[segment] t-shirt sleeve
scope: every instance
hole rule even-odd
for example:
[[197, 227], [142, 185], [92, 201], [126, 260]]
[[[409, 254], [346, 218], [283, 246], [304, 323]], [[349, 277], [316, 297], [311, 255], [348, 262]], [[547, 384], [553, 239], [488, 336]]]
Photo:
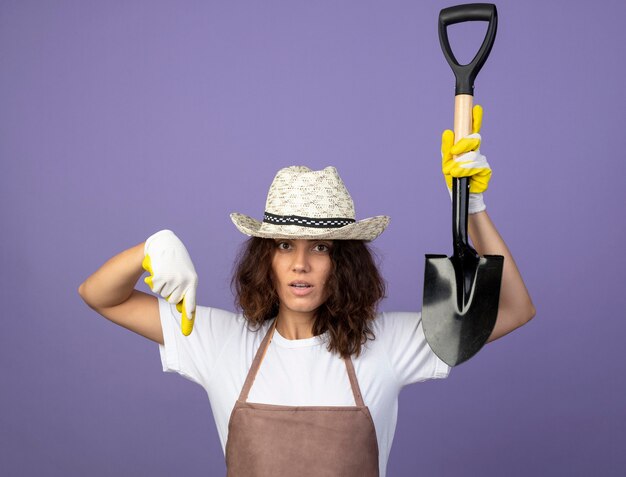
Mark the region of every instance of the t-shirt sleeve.
[[380, 337], [376, 336], [376, 340], [380, 338], [386, 350], [397, 379], [400, 386], [405, 386], [409, 384], [436, 378], [446, 378], [450, 371], [450, 367], [435, 355], [428, 344], [423, 331], [420, 313], [410, 312], [392, 312], [390, 313], [381, 313], [375, 320]]
[[206, 388], [213, 372], [214, 364], [228, 338], [240, 324], [239, 316], [230, 312], [209, 307], [197, 306], [193, 330], [189, 336], [183, 336], [181, 329], [181, 323], [182, 315], [176, 310], [176, 306], [159, 297], [158, 299], [161, 324], [163, 332], [164, 345], [159, 344], [159, 348], [162, 365], [164, 372], [174, 372]]

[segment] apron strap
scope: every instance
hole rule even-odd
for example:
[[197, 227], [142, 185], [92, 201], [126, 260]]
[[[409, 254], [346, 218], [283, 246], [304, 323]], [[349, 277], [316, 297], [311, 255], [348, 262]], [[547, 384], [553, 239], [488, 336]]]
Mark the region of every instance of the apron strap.
[[277, 319], [275, 318], [273, 323], [270, 327], [258, 349], [252, 364], [247, 375], [246, 380], [239, 396], [239, 400], [243, 402], [247, 401], [250, 390], [254, 381], [262, 360], [264, 357], [270, 343], [276, 325]]
[[349, 355], [348, 358], [344, 358], [344, 360], [347, 370], [352, 390], [354, 396], [355, 402], [359, 407], [365, 407], [365, 406], [360, 389], [354, 368], [353, 363]]
[[[251, 388], [255, 379], [262, 360], [266, 353], [270, 343], [278, 320], [275, 318], [258, 349], [243, 386], [239, 397], [239, 401], [246, 402]], [[360, 407], [365, 407], [351, 357], [343, 359], [345, 364], [356, 405]]]

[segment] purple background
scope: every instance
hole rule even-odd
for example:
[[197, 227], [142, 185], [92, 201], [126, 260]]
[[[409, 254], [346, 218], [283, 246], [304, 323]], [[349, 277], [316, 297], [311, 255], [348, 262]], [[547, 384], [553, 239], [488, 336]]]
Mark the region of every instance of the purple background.
[[[200, 278], [198, 303], [233, 309], [229, 280], [232, 260], [243, 237], [228, 220], [231, 210], [261, 216], [267, 189], [277, 169], [286, 165], [337, 166], [355, 200], [359, 219], [383, 213], [393, 217], [389, 229], [375, 242], [390, 289], [382, 310], [420, 309], [424, 253], [450, 253], [450, 205], [440, 172], [439, 137], [453, 120], [453, 75], [439, 48], [436, 25], [439, 10], [452, 4], [444, 1], [330, 2], [0, 1], [0, 212], [2, 231], [0, 290], [4, 307], [0, 337], [0, 475], [34, 476], [224, 475], [223, 457], [207, 398], [202, 388], [178, 376], [162, 374], [157, 345], [107, 321], [89, 309], [77, 294], [77, 286], [111, 256], [140, 242], [161, 228], [172, 228], [188, 246]], [[476, 82], [476, 101], [485, 107], [482, 148], [495, 171], [486, 199], [488, 210], [514, 254], [539, 313], [529, 325], [486, 347], [477, 357], [453, 370], [449, 379], [409, 387], [403, 390], [397, 431], [388, 468], [389, 476], [551, 476], [624, 475], [626, 433], [624, 344], [626, 300], [623, 250], [626, 160], [619, 136], [624, 126], [624, 57], [626, 4], [621, 0], [594, 1], [498, 1], [500, 23], [493, 52]], [[451, 40], [460, 59], [469, 60], [482, 39], [482, 24], [452, 26]]]

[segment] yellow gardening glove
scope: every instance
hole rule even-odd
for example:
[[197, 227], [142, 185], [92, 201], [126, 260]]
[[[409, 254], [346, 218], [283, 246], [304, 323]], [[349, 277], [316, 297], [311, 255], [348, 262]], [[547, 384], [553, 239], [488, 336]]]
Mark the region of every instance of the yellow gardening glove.
[[188, 336], [192, 331], [195, 318], [196, 300], [196, 293], [198, 281], [197, 274], [187, 250], [182, 242], [171, 230], [163, 230], [154, 234], [146, 240], [144, 250], [144, 258], [141, 266], [151, 274], [144, 280], [153, 292], [159, 294], [171, 304], [175, 304], [178, 311], [182, 314], [181, 327], [183, 335]]
[[492, 172], [485, 156], [481, 154], [479, 149], [481, 138], [479, 133], [482, 123], [483, 111], [481, 105], [474, 105], [472, 112], [473, 119], [472, 126], [472, 134], [461, 139], [455, 144], [454, 132], [450, 130], [445, 130], [442, 135], [442, 144], [441, 148], [442, 160], [442, 169], [450, 194], [452, 187], [452, 178], [468, 177], [470, 181], [470, 196], [469, 213], [476, 213], [486, 208], [482, 199], [482, 194], [488, 187]]
[[445, 130], [442, 135], [442, 144], [441, 148], [442, 160], [442, 169], [451, 198], [452, 196], [452, 178], [468, 177], [470, 181], [469, 214], [477, 213], [486, 209], [482, 194], [487, 189], [492, 172], [485, 156], [481, 154], [479, 149], [481, 138], [479, 132], [482, 124], [483, 110], [480, 105], [474, 105], [472, 112], [472, 134], [461, 139], [454, 145], [455, 138], [452, 130]]

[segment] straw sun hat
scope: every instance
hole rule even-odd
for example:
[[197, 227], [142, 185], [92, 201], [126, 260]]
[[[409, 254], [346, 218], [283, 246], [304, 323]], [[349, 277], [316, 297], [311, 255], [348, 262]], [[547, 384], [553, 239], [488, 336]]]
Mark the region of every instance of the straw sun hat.
[[381, 234], [389, 223], [389, 216], [378, 216], [356, 221], [353, 201], [335, 167], [328, 167], [319, 171], [314, 171], [304, 166], [291, 166], [278, 171], [271, 185], [268, 193], [263, 221], [261, 222], [240, 213], [232, 213], [230, 216], [237, 229], [246, 235], [265, 238], [315, 239], [360, 240], [372, 241]]

